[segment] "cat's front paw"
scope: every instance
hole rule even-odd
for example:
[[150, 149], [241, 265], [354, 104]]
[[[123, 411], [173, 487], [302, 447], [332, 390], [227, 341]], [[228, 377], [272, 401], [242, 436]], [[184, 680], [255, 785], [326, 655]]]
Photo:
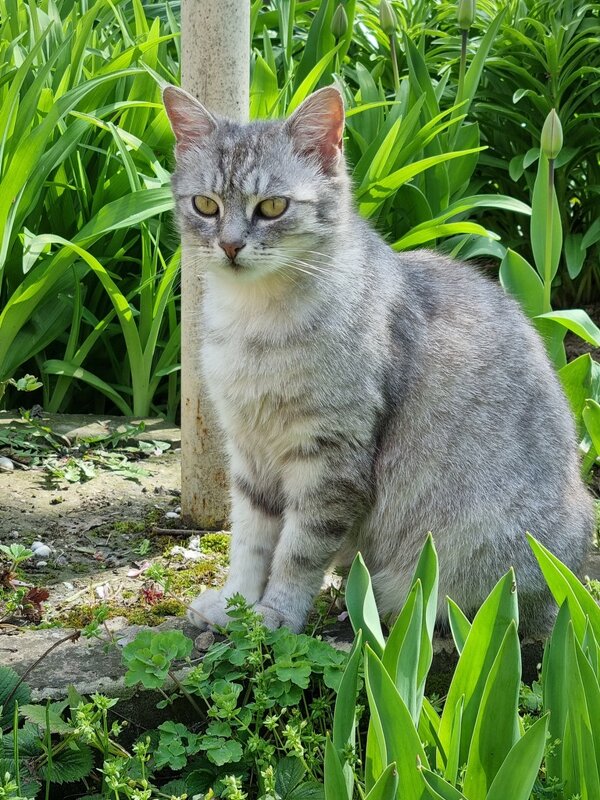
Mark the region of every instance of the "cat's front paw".
[[188, 610], [187, 616], [190, 622], [196, 627], [202, 630], [215, 626], [225, 626], [229, 620], [226, 610], [228, 600], [224, 595], [223, 590], [219, 590], [209, 589], [197, 596], [192, 603]]
[[290, 614], [260, 603], [253, 606], [253, 610], [262, 616], [264, 624], [268, 629], [273, 630], [282, 627], [287, 627], [296, 633], [300, 633], [304, 626], [304, 619], [299, 619]]

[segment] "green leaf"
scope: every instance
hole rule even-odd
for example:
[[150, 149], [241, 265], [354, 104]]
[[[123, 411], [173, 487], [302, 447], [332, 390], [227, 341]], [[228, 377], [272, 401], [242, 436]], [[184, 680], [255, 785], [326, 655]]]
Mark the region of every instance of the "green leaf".
[[203, 737], [202, 742], [202, 748], [206, 753], [207, 757], [210, 761], [218, 766], [222, 766], [225, 764], [236, 763], [241, 760], [243, 753], [241, 742], [219, 738]]
[[299, 758], [289, 756], [280, 760], [277, 765], [276, 776], [276, 784], [275, 786], [277, 794], [281, 796], [281, 800], [288, 800], [292, 792], [302, 781], [306, 773], [306, 769]]
[[521, 675], [521, 662], [519, 641], [516, 624], [514, 619], [510, 624], [487, 678], [480, 704], [470, 746], [463, 786], [463, 790], [468, 797], [485, 797], [502, 763], [518, 739], [518, 706]]
[[72, 741], [69, 747], [59, 751], [52, 756], [52, 764], [45, 764], [39, 768], [39, 774], [43, 779], [59, 785], [79, 781], [86, 777], [91, 773], [94, 763], [91, 749], [87, 745]]
[[63, 375], [76, 379], [84, 381], [108, 397], [125, 416], [133, 416], [133, 411], [131, 407], [114, 388], [92, 373], [83, 368], [58, 359], [51, 359], [44, 362], [42, 366], [42, 371], [44, 374]]
[[355, 633], [361, 630], [365, 641], [378, 655], [382, 655], [385, 643], [371, 581], [370, 575], [360, 553], [358, 553], [354, 560], [348, 576], [345, 596], [348, 613]]
[[462, 724], [462, 720], [464, 705], [464, 695], [459, 698], [455, 708], [452, 720], [452, 728], [446, 766], [444, 772], [444, 778], [452, 784], [456, 783], [461, 765], [460, 759]]
[[577, 640], [582, 641], [585, 634], [587, 616], [597, 641], [600, 641], [600, 608], [576, 576], [553, 554], [531, 535], [527, 534], [528, 540], [541, 569], [550, 590], [559, 607], [568, 599], [570, 612]]
[[592, 445], [597, 455], [600, 454], [600, 405], [595, 401], [591, 399], [587, 399], [582, 410], [582, 416], [586, 430], [592, 441]]
[[486, 800], [529, 800], [540, 768], [545, 746], [549, 715], [546, 714], [534, 723], [525, 733], [513, 747], [500, 767], [489, 789]]
[[519, 302], [525, 314], [531, 318], [543, 314], [545, 310], [544, 288], [540, 277], [524, 258], [509, 248], [501, 264], [499, 275], [503, 288]]
[[562, 751], [567, 709], [567, 689], [568, 677], [566, 671], [566, 651], [567, 631], [570, 620], [568, 601], [565, 600], [560, 609], [550, 638], [544, 649], [542, 669], [543, 708], [550, 713], [549, 726], [548, 725], [550, 740], [553, 744], [546, 757], [546, 766], [548, 777], [560, 781], [562, 774]]
[[420, 800], [423, 794], [421, 778], [416, 767], [418, 763], [428, 766], [425, 752], [409, 712], [383, 664], [373, 650], [367, 645], [365, 652], [365, 679], [373, 727], [373, 732], [376, 737], [384, 766], [396, 762], [399, 785], [402, 789], [402, 800]]
[[31, 691], [29, 687], [13, 669], [7, 666], [0, 665], [0, 706], [2, 710], [0, 720], [0, 725], [4, 727], [12, 722], [14, 715], [14, 709], [16, 704], [22, 706], [30, 702], [31, 696]]
[[477, 148], [462, 151], [446, 153], [428, 157], [407, 165], [393, 172], [385, 177], [372, 182], [357, 192], [360, 213], [367, 218], [373, 215], [382, 203], [399, 189], [405, 183], [422, 172], [451, 160], [465, 156], [475, 152], [480, 152], [483, 148]]
[[538, 315], [537, 319], [549, 320], [560, 325], [576, 334], [582, 339], [595, 347], [600, 347], [600, 329], [595, 325], [586, 312], [580, 309], [568, 310], [554, 311]]
[[455, 713], [460, 698], [464, 695], [464, 708], [463, 712], [459, 764], [467, 763], [468, 752], [486, 682], [490, 671], [503, 642], [507, 630], [512, 623], [518, 624], [518, 614], [516, 588], [514, 573], [512, 568], [496, 585], [475, 616], [451, 683], [441, 720], [439, 736], [446, 753], [450, 751], [451, 739]]
[[584, 354], [564, 366], [558, 372], [562, 387], [568, 400], [581, 438], [583, 431], [583, 412], [587, 399], [593, 396], [594, 388], [592, 384], [593, 364], [590, 354]]
[[339, 758], [329, 736], [327, 736], [325, 748], [324, 780], [325, 796], [326, 800], [351, 800], [351, 796], [348, 793], [346, 782]]
[[392, 763], [385, 769], [374, 786], [364, 800], [396, 800], [398, 784], [398, 774], [396, 769], [396, 765]]
[[24, 705], [19, 707], [19, 713], [28, 720], [38, 726], [45, 732], [48, 718], [50, 727], [50, 733], [62, 734], [73, 733], [73, 726], [63, 720], [62, 714], [69, 705], [69, 700], [59, 702], [49, 703], [49, 709], [44, 705]]
[[392, 245], [393, 249], [397, 251], [406, 250], [440, 238], [461, 234], [477, 235], [493, 239], [500, 238], [477, 223], [465, 221], [449, 223], [436, 224], [434, 219], [430, 223], [421, 225], [418, 231], [413, 230]]
[[314, 66], [300, 84], [294, 93], [287, 108], [287, 114], [290, 115], [308, 96], [316, 86], [323, 75], [331, 63], [335, 54], [342, 46], [342, 42], [340, 42], [322, 57]]
[[383, 663], [386, 669], [410, 713], [415, 726], [418, 722], [421, 707], [417, 708], [418, 667], [420, 658], [421, 638], [421, 630], [423, 615], [423, 595], [421, 582], [418, 578], [411, 590], [403, 607], [389, 635], [383, 654]]
[[447, 782], [439, 775], [427, 769], [422, 768], [420, 771], [426, 790], [424, 796], [424, 800], [467, 800], [464, 795]]
[[448, 618], [451, 631], [458, 654], [460, 655], [464, 647], [466, 640], [471, 628], [471, 623], [456, 603], [447, 597]]
[[460, 108], [460, 114], [467, 114], [474, 97], [491, 47], [506, 13], [506, 9], [503, 8], [492, 21], [489, 25], [484, 36], [481, 40], [476, 53], [472, 60], [470, 65], [466, 72], [462, 100], [466, 102]]
[[562, 248], [562, 229], [558, 204], [556, 193], [549, 177], [549, 163], [547, 158], [541, 153], [538, 167], [538, 171], [532, 195], [531, 242], [536, 267], [546, 287], [547, 293], [551, 283], [557, 272]]
[[583, 238], [582, 234], [568, 234], [565, 238], [564, 247], [564, 251], [567, 268], [570, 277], [573, 281], [580, 273], [585, 261], [586, 251], [582, 246], [582, 242]]
[[[347, 746], [354, 747], [355, 743], [356, 717], [356, 708], [358, 688], [358, 674], [362, 653], [362, 631], [358, 630], [351, 653], [342, 677], [336, 697], [333, 722], [333, 744], [340, 759], [342, 759], [342, 753]], [[353, 771], [350, 765], [344, 763], [343, 768], [349, 797], [352, 797], [353, 781]]]
[[[567, 696], [567, 714], [564, 737], [562, 778], [564, 782], [565, 795], [569, 797], [578, 794], [585, 798], [593, 798], [600, 797], [600, 778], [597, 751], [594, 740], [600, 725], [600, 720], [592, 720], [586, 696], [588, 689], [584, 683], [580, 665], [587, 664], [586, 677], [589, 677], [589, 665], [582, 653], [576, 638], [572, 622], [568, 622], [566, 644]], [[597, 705], [593, 703], [592, 708], [597, 711]]]

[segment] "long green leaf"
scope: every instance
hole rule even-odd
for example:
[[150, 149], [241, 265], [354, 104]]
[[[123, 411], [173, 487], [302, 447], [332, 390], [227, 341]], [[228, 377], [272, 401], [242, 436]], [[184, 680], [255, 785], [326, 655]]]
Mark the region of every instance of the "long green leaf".
[[370, 709], [380, 750], [385, 756], [386, 766], [395, 761], [398, 773], [398, 782], [402, 800], [421, 800], [423, 793], [422, 781], [416, 768], [418, 764], [428, 767], [427, 758], [409, 712], [381, 661], [373, 650], [367, 645], [365, 652], [365, 679]]
[[385, 643], [380, 623], [379, 616], [369, 573], [360, 553], [354, 559], [347, 581], [346, 592], [346, 603], [351, 623], [356, 634], [361, 629], [365, 641], [378, 655], [382, 656]]
[[549, 715], [546, 714], [534, 723], [517, 742], [508, 754], [497, 773], [487, 794], [486, 800], [529, 800], [538, 775], [544, 753]]
[[509, 626], [486, 681], [472, 735], [463, 786], [465, 794], [469, 797], [485, 797], [502, 763], [518, 739], [518, 706], [521, 677], [521, 664], [520, 649], [516, 623], [512, 621]]
[[518, 623], [518, 612], [514, 573], [511, 569], [496, 585], [475, 616], [452, 680], [442, 716], [439, 735], [446, 752], [449, 753], [454, 722], [454, 715], [459, 700], [464, 694], [464, 707], [462, 720], [461, 743], [459, 762], [463, 764], [467, 762], [468, 753], [486, 681], [510, 625]]
[[600, 641], [600, 608], [578, 578], [553, 554], [532, 536], [527, 534], [528, 540], [541, 569], [550, 590], [556, 602], [560, 607], [567, 598], [569, 602], [569, 609], [577, 638], [581, 642], [585, 634], [587, 616], [597, 641]]

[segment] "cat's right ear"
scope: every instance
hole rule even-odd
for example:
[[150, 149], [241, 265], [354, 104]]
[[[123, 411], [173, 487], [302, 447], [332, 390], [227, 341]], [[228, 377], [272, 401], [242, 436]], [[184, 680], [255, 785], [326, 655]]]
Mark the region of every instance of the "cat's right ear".
[[175, 135], [178, 149], [186, 149], [201, 142], [206, 137], [213, 133], [217, 126], [217, 122], [207, 109], [191, 95], [182, 89], [174, 86], [167, 86], [163, 92], [163, 102], [173, 130]]

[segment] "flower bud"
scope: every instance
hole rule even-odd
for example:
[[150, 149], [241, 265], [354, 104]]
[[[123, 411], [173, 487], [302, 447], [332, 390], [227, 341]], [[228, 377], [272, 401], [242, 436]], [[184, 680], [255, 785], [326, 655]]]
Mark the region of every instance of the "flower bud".
[[541, 149], [543, 153], [548, 159], [552, 160], [556, 158], [563, 146], [563, 135], [561, 123], [555, 109], [552, 109], [548, 115], [544, 123], [541, 135]]
[[459, 0], [457, 14], [458, 27], [462, 30], [469, 30], [473, 23], [475, 16], [475, 12], [476, 0]]
[[390, 36], [396, 31], [397, 25], [397, 21], [395, 13], [391, 3], [386, 0], [380, 0], [379, 15], [380, 25], [382, 30], [386, 35]]
[[344, 6], [340, 3], [337, 7], [332, 18], [331, 25], [331, 32], [336, 39], [337, 40], [341, 39], [346, 33], [348, 29], [348, 18]]

